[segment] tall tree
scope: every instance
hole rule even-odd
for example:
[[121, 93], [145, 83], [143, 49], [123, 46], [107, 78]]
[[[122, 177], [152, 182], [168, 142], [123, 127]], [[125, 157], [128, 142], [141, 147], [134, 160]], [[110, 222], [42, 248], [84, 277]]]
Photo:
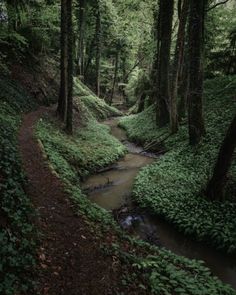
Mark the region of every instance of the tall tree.
[[66, 129], [69, 134], [72, 134], [73, 130], [73, 46], [74, 42], [73, 33], [72, 10], [72, 0], [67, 0], [67, 17], [68, 15], [67, 26], [68, 46], [68, 72], [67, 81], [68, 85], [67, 106], [67, 112]]
[[117, 46], [115, 56], [115, 60], [114, 64], [115, 62], [114, 69], [114, 74], [112, 86], [110, 98], [109, 100], [109, 104], [111, 105], [113, 100], [115, 90], [115, 86], [117, 81], [118, 70], [119, 60], [119, 52], [120, 48], [121, 47]]
[[188, 58], [188, 51], [185, 45], [184, 52], [184, 56], [183, 63], [181, 66], [180, 74], [179, 79], [178, 95], [180, 98], [178, 102], [178, 120], [181, 121], [181, 119], [185, 117], [187, 112], [187, 107], [188, 93], [189, 81]]
[[100, 96], [100, 68], [101, 50], [101, 19], [100, 6], [100, 2], [101, 1], [97, 0], [96, 15], [96, 30], [95, 34], [96, 38], [95, 44], [96, 48], [96, 57], [95, 55], [96, 63], [96, 92], [97, 96]]
[[67, 98], [68, 80], [68, 46], [67, 25], [67, 0], [61, 0], [61, 41], [60, 72], [60, 88], [58, 102], [58, 106], [57, 111], [61, 119], [61, 120], [65, 120], [66, 118]]
[[203, 54], [204, 44], [204, 24], [205, 8], [206, 0], [190, 0], [189, 30], [189, 94], [188, 98], [189, 108], [189, 139], [191, 145], [195, 145], [199, 143], [201, 139], [205, 132], [204, 120], [203, 115]]
[[169, 76], [170, 56], [171, 41], [173, 12], [174, 0], [160, 0], [159, 15], [160, 20], [159, 24], [158, 50], [158, 66], [157, 89], [158, 93], [157, 94], [157, 123], [159, 127], [162, 127], [169, 123], [170, 117], [169, 119], [169, 114], [168, 105], [170, 102]]
[[177, 100], [179, 80], [181, 74], [182, 68], [182, 66], [184, 62], [184, 49], [185, 37], [186, 25], [189, 7], [189, 0], [178, 0], [179, 22], [177, 37], [175, 52], [174, 60], [173, 65], [172, 78], [171, 101], [170, 105], [171, 125], [171, 132], [175, 134], [178, 130], [178, 119], [177, 104]]
[[80, 76], [83, 77], [84, 75], [84, 42], [85, 24], [85, 0], [79, 0], [78, 3], [79, 7], [78, 8], [78, 31], [79, 35], [77, 53], [77, 64], [78, 68], [77, 70]]
[[226, 183], [227, 178], [227, 174], [231, 165], [233, 158], [233, 154], [236, 147], [236, 114], [228, 130], [222, 145], [220, 149], [217, 161], [215, 166], [214, 169], [213, 175], [207, 186], [206, 193], [207, 197], [212, 200], [223, 200], [224, 196], [224, 190]]

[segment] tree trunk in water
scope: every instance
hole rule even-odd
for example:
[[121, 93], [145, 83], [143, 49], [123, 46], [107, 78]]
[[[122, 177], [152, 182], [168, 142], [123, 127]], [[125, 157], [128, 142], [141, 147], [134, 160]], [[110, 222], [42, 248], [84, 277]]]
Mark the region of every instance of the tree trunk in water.
[[68, 95], [67, 99], [68, 103], [67, 108], [67, 112], [66, 129], [69, 134], [72, 134], [73, 130], [73, 33], [72, 12], [72, 0], [67, 0], [67, 13], [68, 17], [67, 26], [68, 46], [68, 75], [67, 79], [68, 83]]
[[205, 4], [206, 0], [190, 0], [190, 6], [189, 29], [189, 97], [188, 101], [189, 105], [189, 139], [191, 145], [195, 145], [199, 143], [202, 137], [205, 133], [205, 128], [204, 123], [202, 102], [203, 98], [203, 64], [204, 24]]
[[216, 164], [214, 170], [213, 175], [211, 179], [208, 184], [206, 191], [206, 196], [211, 200], [223, 200], [224, 196], [224, 189], [226, 184], [227, 178], [227, 174], [231, 165], [233, 157], [233, 154], [236, 147], [236, 114], [228, 130], [220, 150]]
[[170, 119], [169, 116], [168, 105], [170, 101], [169, 76], [170, 52], [171, 43], [172, 25], [173, 12], [174, 0], [160, 0], [160, 41], [160, 52], [158, 57], [159, 59], [158, 65], [159, 65], [158, 83], [157, 106], [158, 110], [157, 119], [157, 123], [159, 127], [162, 127], [169, 123]]
[[67, 98], [67, 76], [68, 62], [67, 45], [68, 41], [67, 36], [67, 11], [66, 0], [61, 0], [61, 46], [60, 67], [60, 89], [59, 94], [57, 111], [59, 116], [63, 122], [66, 118]]
[[101, 48], [101, 22], [100, 13], [99, 0], [97, 3], [97, 7], [96, 24], [96, 93], [99, 98], [100, 95], [100, 66]]
[[118, 70], [119, 58], [119, 54], [118, 50], [117, 50], [115, 58], [115, 64], [114, 75], [112, 88], [109, 102], [109, 105], [111, 105], [113, 100], [115, 89], [116, 82], [117, 78]]
[[183, 63], [184, 53], [185, 31], [188, 13], [189, 7], [189, 0], [184, 0], [183, 3], [182, 8], [180, 4], [183, 1], [179, 0], [178, 7], [179, 5], [179, 24], [176, 45], [175, 54], [173, 66], [172, 79], [172, 85], [171, 102], [170, 106], [171, 124], [171, 131], [174, 135], [178, 130], [178, 122], [177, 101], [179, 80], [181, 68], [181, 66]]
[[79, 36], [77, 57], [78, 69], [77, 69], [80, 76], [83, 77], [84, 75], [84, 32], [85, 14], [85, 0], [79, 0], [79, 14], [78, 18], [79, 18], [78, 22]]

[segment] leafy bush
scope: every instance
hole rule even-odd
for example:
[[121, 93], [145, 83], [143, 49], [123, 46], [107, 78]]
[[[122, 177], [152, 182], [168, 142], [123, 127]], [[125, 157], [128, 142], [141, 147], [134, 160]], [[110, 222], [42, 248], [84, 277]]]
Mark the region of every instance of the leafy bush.
[[78, 175], [81, 179], [89, 174], [89, 173], [94, 172], [114, 162], [125, 153], [126, 149], [118, 140], [109, 134], [109, 129], [107, 126], [100, 124], [94, 120], [90, 120], [85, 128], [77, 130], [73, 138], [68, 137], [64, 132], [59, 129], [55, 121], [41, 120], [38, 125], [38, 135], [44, 146], [46, 152], [49, 156], [49, 159], [54, 166], [55, 170], [63, 176], [63, 179], [67, 179], [71, 182], [76, 182]]

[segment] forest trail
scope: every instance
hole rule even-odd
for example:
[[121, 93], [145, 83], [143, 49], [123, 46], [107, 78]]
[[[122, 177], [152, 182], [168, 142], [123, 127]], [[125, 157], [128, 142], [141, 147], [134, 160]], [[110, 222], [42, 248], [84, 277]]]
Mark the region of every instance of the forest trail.
[[28, 183], [26, 189], [28, 194], [32, 199], [34, 206], [38, 211], [40, 217], [37, 222], [40, 231], [43, 235], [41, 242], [40, 253], [38, 253], [41, 269], [38, 269], [39, 277], [39, 290], [40, 294], [68, 294], [66, 295], [79, 294], [87, 295], [95, 294], [114, 294], [119, 269], [113, 267], [113, 262], [111, 257], [105, 256], [101, 253], [99, 239], [90, 230], [82, 216], [78, 216], [74, 214], [71, 201], [65, 192], [63, 184], [50, 168], [43, 154], [43, 152], [34, 134], [34, 128], [37, 122], [45, 112], [52, 112], [50, 108], [41, 107], [36, 111], [25, 115], [20, 129], [18, 138], [19, 142], [19, 147], [25, 172], [28, 179]]

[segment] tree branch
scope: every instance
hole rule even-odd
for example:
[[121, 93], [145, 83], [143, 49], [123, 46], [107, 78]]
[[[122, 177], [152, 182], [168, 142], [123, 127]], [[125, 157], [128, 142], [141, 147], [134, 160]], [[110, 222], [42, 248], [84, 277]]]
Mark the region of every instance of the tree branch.
[[230, 0], [225, 0], [220, 2], [219, 2], [214, 5], [210, 7], [206, 10], [207, 12], [215, 8], [220, 5], [225, 4]]

